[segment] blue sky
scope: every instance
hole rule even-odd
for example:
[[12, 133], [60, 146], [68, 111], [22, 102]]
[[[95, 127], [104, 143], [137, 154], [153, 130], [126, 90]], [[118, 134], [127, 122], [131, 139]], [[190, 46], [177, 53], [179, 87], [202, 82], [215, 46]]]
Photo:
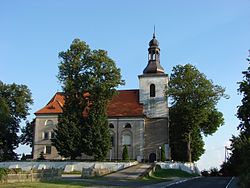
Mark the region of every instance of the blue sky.
[[[130, 0], [124, 1], [108, 1], [94, 0], [90, 1], [72, 0], [37, 1], [25, 0], [21, 1], [3, 0], [0, 4], [0, 80], [6, 83], [26, 84], [30, 88], [35, 104], [31, 107], [29, 121], [34, 117], [33, 113], [45, 105], [56, 91], [60, 91], [61, 87], [56, 77], [58, 70], [58, 52], [68, 49], [73, 39], [78, 38], [88, 43], [92, 49], [104, 49], [108, 51], [110, 57], [115, 60], [122, 73], [123, 78], [127, 84], [119, 89], [129, 89], [138, 88], [138, 80], [137, 75], [141, 74], [147, 63], [147, 53], [148, 43], [151, 39], [154, 25], [156, 26], [156, 36], [160, 43], [161, 53], [161, 64], [169, 75], [173, 67], [179, 64], [190, 63], [194, 65], [210, 79], [215, 83], [225, 87], [230, 99], [222, 99], [218, 105], [218, 109], [224, 114], [225, 124], [212, 136], [205, 137], [206, 151], [197, 165], [202, 169], [219, 166], [224, 159], [224, 146], [228, 144], [232, 134], [238, 135], [236, 128], [239, 122], [235, 116], [237, 108], [242, 97], [237, 92], [238, 86], [237, 82], [242, 80], [242, 71], [246, 69], [248, 65], [246, 60], [250, 46], [250, 0], [206, 0], [202, 1], [196, 0], [180, 0], [172, 1], [168, 0], [156, 1], [142, 0], [134, 1]], [[26, 153], [31, 150], [26, 147], [19, 147], [18, 153]]]

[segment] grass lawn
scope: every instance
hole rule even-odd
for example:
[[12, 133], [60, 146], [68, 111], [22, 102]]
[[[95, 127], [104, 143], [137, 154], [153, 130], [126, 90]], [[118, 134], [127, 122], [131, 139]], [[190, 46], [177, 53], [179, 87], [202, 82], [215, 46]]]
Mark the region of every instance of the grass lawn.
[[154, 176], [161, 178], [166, 178], [177, 177], [186, 178], [199, 176], [196, 174], [191, 174], [181, 170], [173, 169], [156, 169], [155, 173], [154, 171]]
[[42, 182], [38, 182], [16, 183], [0, 184], [0, 187], [3, 188], [82, 188], [89, 185], [88, 183], [80, 182], [72, 182], [60, 180], [56, 180], [54, 181]]
[[151, 175], [153, 176], [148, 177], [144, 177], [143, 180], [150, 181], [150, 180], [153, 181], [171, 181], [173, 179], [178, 177], [179, 178], [189, 178], [199, 176], [196, 174], [190, 174], [184, 171], [179, 170], [175, 169], [164, 169], [156, 168], [156, 171]]
[[[0, 188], [82, 188], [84, 187], [93, 185], [93, 183], [81, 181], [77, 181], [57, 180], [52, 180], [54, 181], [41, 182], [21, 183], [16, 183], [0, 184]], [[125, 181], [135, 182], [139, 182], [156, 183], [161, 182], [170, 181], [176, 178], [176, 177], [185, 178], [194, 177], [198, 175], [194, 174], [190, 174], [186, 172], [180, 170], [170, 169], [163, 169], [157, 168], [153, 175], [149, 177], [145, 177], [141, 179], [133, 180], [127, 180]], [[103, 180], [108, 180], [104, 177], [94, 177], [90, 179]]]

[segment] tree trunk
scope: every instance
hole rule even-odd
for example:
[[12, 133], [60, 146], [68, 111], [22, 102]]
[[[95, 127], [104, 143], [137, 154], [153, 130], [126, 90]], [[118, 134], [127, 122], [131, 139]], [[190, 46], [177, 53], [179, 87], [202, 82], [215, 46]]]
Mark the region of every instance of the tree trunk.
[[191, 148], [191, 134], [189, 131], [188, 135], [187, 148], [187, 158], [188, 162], [192, 162]]

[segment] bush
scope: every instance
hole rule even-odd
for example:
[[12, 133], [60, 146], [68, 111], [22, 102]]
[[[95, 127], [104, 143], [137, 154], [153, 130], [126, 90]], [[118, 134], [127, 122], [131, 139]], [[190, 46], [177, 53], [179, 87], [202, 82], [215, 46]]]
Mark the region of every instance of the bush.
[[211, 168], [210, 171], [210, 176], [219, 176], [219, 172], [217, 168]]
[[123, 149], [122, 158], [124, 161], [129, 161], [129, 156], [127, 146], [125, 145]]
[[166, 161], [165, 148], [165, 146], [164, 143], [161, 147], [161, 160], [162, 162]]
[[240, 177], [240, 187], [243, 188], [249, 188], [250, 186], [250, 173], [246, 173]]
[[2, 181], [3, 180], [6, 175], [7, 177], [7, 169], [3, 168], [0, 168], [0, 181]]
[[201, 170], [201, 175], [205, 177], [208, 177], [209, 176], [209, 172], [207, 170], [203, 170], [202, 172]]
[[38, 160], [45, 160], [44, 152], [41, 152], [39, 157]]

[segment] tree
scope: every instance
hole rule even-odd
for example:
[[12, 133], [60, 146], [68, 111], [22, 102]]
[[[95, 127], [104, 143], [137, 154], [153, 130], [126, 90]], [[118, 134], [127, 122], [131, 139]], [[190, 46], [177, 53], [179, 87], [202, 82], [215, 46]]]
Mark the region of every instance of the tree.
[[[244, 71], [242, 72], [243, 76], [243, 81], [239, 82], [239, 87], [238, 92], [240, 92], [243, 96], [242, 101], [241, 99], [242, 105], [238, 107], [237, 116], [240, 121], [240, 123], [238, 127], [239, 129], [250, 137], [250, 66], [249, 66], [246, 71]], [[249, 64], [250, 65], [250, 60], [248, 57], [247, 60]]]
[[32, 149], [33, 145], [34, 137], [35, 123], [36, 119], [34, 118], [31, 122], [27, 121], [26, 124], [26, 126], [22, 128], [21, 129], [22, 134], [20, 136], [20, 140], [21, 144], [25, 144], [30, 146]]
[[127, 145], [125, 145], [123, 149], [122, 158], [122, 160], [127, 161], [129, 161], [129, 157]]
[[13, 160], [17, 159], [17, 155], [14, 151], [18, 146], [19, 142], [19, 138], [17, 134], [19, 131], [21, 121], [26, 119], [27, 114], [28, 116], [29, 107], [33, 102], [31, 97], [31, 93], [27, 86], [23, 85], [18, 85], [14, 83], [12, 84], [5, 84], [0, 81], [0, 161]]
[[198, 160], [200, 156], [204, 153], [204, 144], [201, 133], [202, 133], [206, 136], [211, 135], [223, 124], [223, 114], [216, 109], [217, 103], [221, 97], [227, 97], [224, 93], [225, 89], [218, 85], [214, 85], [212, 81], [207, 79], [205, 75], [199, 72], [197, 68], [191, 64], [183, 65], [178, 65], [173, 68], [173, 72], [171, 75], [169, 85], [166, 91], [166, 96], [171, 99], [170, 116], [170, 141], [172, 150], [172, 158], [175, 160], [186, 161], [190, 162]]
[[162, 162], [166, 161], [165, 147], [164, 143], [161, 147], [161, 161], [164, 161]]
[[52, 141], [54, 146], [56, 147], [60, 155], [73, 159], [79, 156], [83, 153], [93, 156], [98, 160], [102, 160], [106, 157], [110, 144], [110, 137], [106, 113], [106, 110], [108, 102], [116, 93], [115, 88], [119, 85], [124, 83], [121, 79], [120, 70], [116, 66], [114, 61], [108, 57], [107, 52], [103, 50], [91, 50], [85, 42], [75, 39], [72, 43], [69, 49], [65, 52], [60, 52], [58, 56], [62, 59], [59, 65], [59, 71], [58, 78], [62, 85], [65, 99], [65, 103], [63, 107], [63, 113], [59, 115], [57, 128], [55, 131], [55, 137]]
[[232, 153], [228, 161], [221, 166], [221, 170], [225, 175], [229, 175], [240, 176], [240, 181], [241, 187], [249, 187], [250, 185], [250, 165], [249, 167], [250, 161], [250, 58], [246, 58], [249, 64], [247, 70], [242, 72], [243, 76], [243, 81], [239, 82], [239, 87], [238, 91], [243, 95], [243, 99], [241, 101], [242, 104], [238, 107], [237, 114], [238, 119], [240, 120], [240, 124], [238, 126], [238, 130], [239, 128], [240, 132], [239, 136], [233, 136], [231, 140], [230, 139], [231, 143], [230, 149]]

